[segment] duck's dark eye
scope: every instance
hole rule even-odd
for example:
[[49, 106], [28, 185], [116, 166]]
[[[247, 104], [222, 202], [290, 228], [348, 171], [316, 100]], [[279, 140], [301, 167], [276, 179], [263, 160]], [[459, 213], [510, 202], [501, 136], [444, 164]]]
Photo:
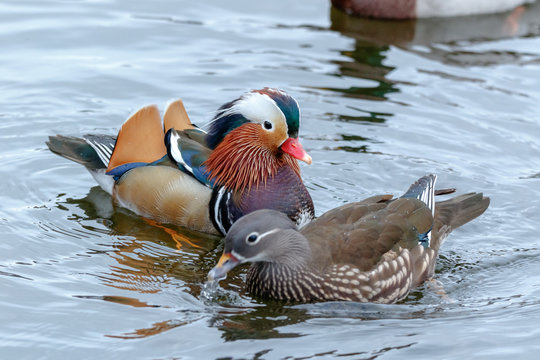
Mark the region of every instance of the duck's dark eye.
[[249, 244], [253, 244], [258, 241], [258, 236], [259, 234], [254, 232], [254, 233], [249, 234], [246, 238], [246, 242]]
[[269, 121], [265, 121], [263, 125], [265, 129], [269, 130], [272, 129], [272, 123]]

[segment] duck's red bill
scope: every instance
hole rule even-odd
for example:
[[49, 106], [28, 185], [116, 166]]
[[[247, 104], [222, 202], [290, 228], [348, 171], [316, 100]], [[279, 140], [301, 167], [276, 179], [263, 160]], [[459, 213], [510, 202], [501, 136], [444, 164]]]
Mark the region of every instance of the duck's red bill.
[[281, 148], [284, 152], [289, 154], [295, 158], [308, 164], [308, 165], [312, 163], [312, 159], [303, 148], [297, 138], [289, 137], [281, 146]]

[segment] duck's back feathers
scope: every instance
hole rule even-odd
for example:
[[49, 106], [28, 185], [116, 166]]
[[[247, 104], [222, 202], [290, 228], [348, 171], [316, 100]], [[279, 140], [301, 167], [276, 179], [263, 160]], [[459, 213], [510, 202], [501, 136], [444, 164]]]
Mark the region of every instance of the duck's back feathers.
[[[383, 262], [393, 261], [400, 257], [405, 256], [413, 267], [411, 274], [411, 286], [415, 286], [433, 275], [436, 257], [443, 241], [451, 231], [481, 215], [488, 208], [490, 200], [479, 193], [472, 193], [463, 195], [435, 204], [435, 217], [432, 216], [432, 209], [415, 197], [399, 198], [391, 201], [387, 198], [371, 198], [359, 203], [348, 204], [330, 211], [306, 226], [301, 233], [309, 239], [315, 256], [313, 258], [319, 269], [338, 263], [356, 267], [362, 271], [376, 270], [382, 272], [376, 276], [383, 276], [384, 271], [389, 271], [391, 276], [391, 270], [377, 267]], [[422, 241], [422, 236], [428, 233], [432, 234], [429, 245]], [[429, 189], [432, 180], [425, 184]], [[420, 197], [423, 192], [417, 192]]]
[[165, 136], [165, 142], [169, 158], [175, 161], [181, 170], [193, 176], [204, 185], [209, 187], [213, 187], [214, 181], [209, 179], [209, 175], [203, 163], [207, 160], [210, 155], [212, 150], [205, 146], [206, 133], [198, 128], [194, 128], [181, 131], [177, 131], [174, 129], [170, 129]]
[[391, 202], [385, 201], [348, 204], [330, 211], [302, 229], [301, 233], [309, 239], [314, 254], [318, 255], [317, 261], [319, 267], [323, 268], [332, 264], [341, 263], [352, 265], [363, 271], [367, 271], [373, 268], [390, 251], [404, 248], [411, 249], [418, 246], [418, 235], [425, 232], [431, 228], [432, 218], [430, 211], [420, 200], [409, 198], [400, 198]]

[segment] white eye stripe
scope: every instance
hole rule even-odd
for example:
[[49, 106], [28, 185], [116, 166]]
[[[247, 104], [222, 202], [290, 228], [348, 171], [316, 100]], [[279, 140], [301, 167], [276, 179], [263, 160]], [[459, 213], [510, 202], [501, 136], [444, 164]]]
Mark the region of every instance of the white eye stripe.
[[[284, 113], [273, 98], [267, 94], [255, 91], [246, 94], [233, 102], [231, 106], [225, 109], [218, 110], [214, 119], [205, 126], [211, 126], [211, 123], [232, 115], [239, 114], [251, 122], [260, 124], [264, 128], [265, 128], [264, 121], [269, 121], [272, 125], [271, 129], [264, 129], [271, 132], [278, 127], [283, 126], [287, 135], [289, 131], [287, 119]], [[299, 112], [300, 110], [297, 100], [291, 97], [291, 98], [295, 103]], [[286, 95], [285, 92], [278, 90], [273, 90], [281, 94]]]
[[266, 232], [259, 235], [259, 238], [261, 238], [276, 232], [280, 230], [280, 229], [277, 228]]
[[270, 96], [256, 92], [253, 92], [246, 95], [233, 106], [228, 112], [233, 113], [239, 113], [249, 120], [258, 123], [263, 124], [265, 120], [279, 118], [286, 124], [286, 117], [275, 101]]
[[[287, 120], [282, 110], [272, 98], [266, 94], [263, 94], [263, 97], [264, 96], [270, 100], [277, 110], [279, 114], [279, 118], [282, 119], [285, 126], [285, 130], [287, 134], [288, 132], [288, 127]], [[272, 121], [273, 128], [275, 127], [275, 123], [274, 125]]]
[[[259, 234], [256, 232], [249, 233], [247, 237], [246, 235], [246, 243], [250, 245], [254, 245], [258, 243], [263, 238], [280, 230], [280, 229], [276, 229], [278, 228], [272, 230]], [[251, 242], [247, 240], [251, 235], [257, 235], [257, 239], [255, 241]]]

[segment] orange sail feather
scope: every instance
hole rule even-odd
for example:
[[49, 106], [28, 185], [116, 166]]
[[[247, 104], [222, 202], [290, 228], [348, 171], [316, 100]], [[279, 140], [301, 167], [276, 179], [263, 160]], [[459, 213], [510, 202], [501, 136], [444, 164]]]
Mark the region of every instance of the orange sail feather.
[[165, 132], [172, 128], [176, 129], [177, 131], [189, 129], [194, 129], [195, 127], [191, 122], [181, 99], [177, 99], [169, 104], [165, 112], [163, 119]]
[[117, 167], [125, 164], [138, 162], [151, 163], [163, 157], [167, 152], [164, 142], [164, 133], [158, 108], [154, 105], [150, 105], [139, 110], [126, 121], [122, 126], [118, 134], [115, 147], [108, 165], [107, 172]]

